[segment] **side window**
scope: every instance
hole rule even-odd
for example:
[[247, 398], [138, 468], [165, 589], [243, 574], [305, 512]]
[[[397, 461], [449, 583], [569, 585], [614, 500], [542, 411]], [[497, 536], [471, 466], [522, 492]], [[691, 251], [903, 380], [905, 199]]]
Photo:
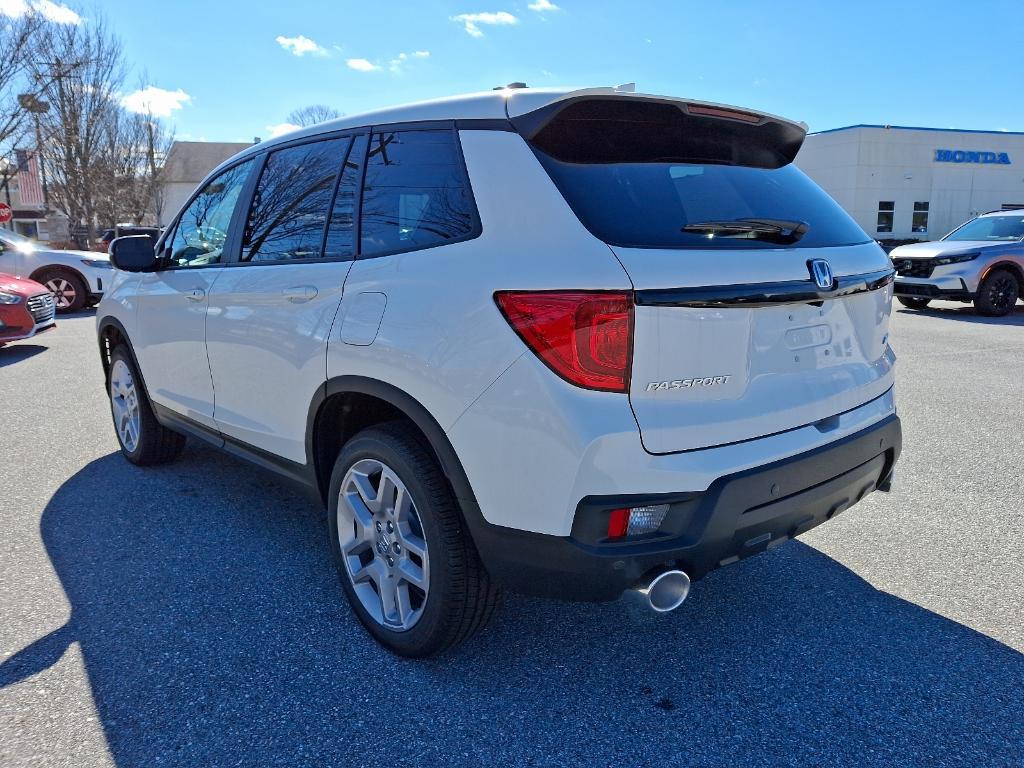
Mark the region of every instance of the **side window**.
[[469, 235], [474, 231], [475, 211], [469, 184], [464, 172], [455, 134], [452, 130], [414, 130], [410, 131], [373, 133], [371, 139], [363, 191], [360, 254], [366, 256], [427, 248]]
[[337, 176], [349, 142], [347, 138], [309, 143], [272, 152], [268, 157], [260, 177], [249, 212], [242, 244], [241, 261], [272, 261], [320, 258], [325, 226]]
[[353, 258], [355, 251], [355, 216], [357, 197], [367, 145], [367, 135], [360, 135], [354, 139], [342, 173], [341, 180], [337, 190], [331, 215], [324, 253], [324, 257], [337, 258]]
[[190, 204], [180, 218], [170, 246], [170, 266], [193, 267], [218, 263], [221, 258], [233, 212], [253, 163], [251, 159], [226, 171], [207, 184]]

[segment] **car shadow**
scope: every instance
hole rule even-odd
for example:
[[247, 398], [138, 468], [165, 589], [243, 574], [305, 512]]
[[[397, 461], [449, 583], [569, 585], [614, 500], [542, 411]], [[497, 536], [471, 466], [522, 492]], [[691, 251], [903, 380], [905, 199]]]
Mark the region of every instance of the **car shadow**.
[[611, 765], [1007, 765], [1019, 762], [1024, 744], [1024, 655], [978, 632], [874, 588], [847, 568], [799, 541], [712, 574], [694, 586], [692, 598], [673, 614], [654, 616], [625, 601], [594, 606], [509, 596], [493, 625], [465, 645], [435, 660], [395, 659], [368, 639], [344, 602], [327, 550], [325, 516], [289, 490], [213, 450], [191, 446], [178, 464], [141, 471], [114, 454], [96, 460], [68, 479], [49, 501], [41, 520], [42, 539], [72, 607], [67, 624], [23, 648], [0, 665], [0, 687], [16, 684], [56, 663], [70, 644], [78, 642], [112, 757], [121, 765]]
[[930, 304], [924, 309], [912, 309], [894, 305], [894, 309], [905, 314], [916, 314], [927, 315], [947, 319], [953, 319], [964, 322], [986, 325], [1024, 326], [1024, 304], [1018, 303], [1013, 311], [1002, 317], [988, 317], [978, 314], [972, 305], [956, 305], [952, 303], [946, 304]]
[[20, 362], [46, 351], [47, 347], [36, 344], [13, 342], [5, 346], [0, 346], [0, 368]]

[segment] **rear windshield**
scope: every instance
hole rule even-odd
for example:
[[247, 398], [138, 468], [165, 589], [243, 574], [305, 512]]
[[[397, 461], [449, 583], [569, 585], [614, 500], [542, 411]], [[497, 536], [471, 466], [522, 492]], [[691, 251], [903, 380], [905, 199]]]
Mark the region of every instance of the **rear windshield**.
[[[787, 247], [810, 248], [870, 242], [870, 238], [836, 203], [790, 162], [793, 138], [780, 123], [756, 126], [738, 125], [733, 121], [686, 116], [677, 106], [639, 103], [625, 111], [619, 104], [614, 111], [591, 104], [567, 108], [532, 137], [531, 144], [548, 173], [588, 230], [611, 245], [653, 248], [714, 248], [751, 249]], [[751, 222], [775, 222], [775, 228], [751, 229]]]

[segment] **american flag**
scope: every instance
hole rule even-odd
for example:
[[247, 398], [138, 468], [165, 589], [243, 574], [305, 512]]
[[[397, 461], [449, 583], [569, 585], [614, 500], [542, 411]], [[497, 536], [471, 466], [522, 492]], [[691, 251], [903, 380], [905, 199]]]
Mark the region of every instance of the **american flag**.
[[17, 178], [21, 204], [27, 206], [44, 206], [44, 197], [40, 181], [40, 177], [36, 153], [26, 149], [15, 150], [18, 171]]

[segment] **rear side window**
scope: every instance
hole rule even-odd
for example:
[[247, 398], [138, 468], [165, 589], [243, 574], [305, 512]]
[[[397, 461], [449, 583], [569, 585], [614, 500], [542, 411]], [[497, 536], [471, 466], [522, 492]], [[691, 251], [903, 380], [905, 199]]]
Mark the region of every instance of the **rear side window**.
[[371, 138], [363, 188], [361, 226], [361, 256], [371, 256], [427, 248], [471, 237], [477, 233], [475, 208], [463, 165], [460, 148], [454, 130], [413, 130], [392, 132], [375, 132]]
[[347, 157], [334, 200], [324, 252], [324, 256], [328, 258], [350, 259], [354, 257], [356, 243], [355, 216], [358, 200], [357, 195], [361, 181], [368, 137], [364, 134], [355, 137]]
[[577, 215], [593, 234], [612, 245], [654, 248], [722, 248], [743, 249], [832, 246], [868, 242], [870, 237], [823, 191], [791, 163], [795, 138], [779, 122], [757, 125], [685, 114], [678, 106], [643, 102], [584, 101], [567, 107], [530, 139], [538, 158]]
[[299, 145], [270, 153], [264, 166], [250, 208], [243, 241], [241, 260], [255, 262], [320, 258], [327, 218], [336, 182], [349, 142], [348, 137]]

